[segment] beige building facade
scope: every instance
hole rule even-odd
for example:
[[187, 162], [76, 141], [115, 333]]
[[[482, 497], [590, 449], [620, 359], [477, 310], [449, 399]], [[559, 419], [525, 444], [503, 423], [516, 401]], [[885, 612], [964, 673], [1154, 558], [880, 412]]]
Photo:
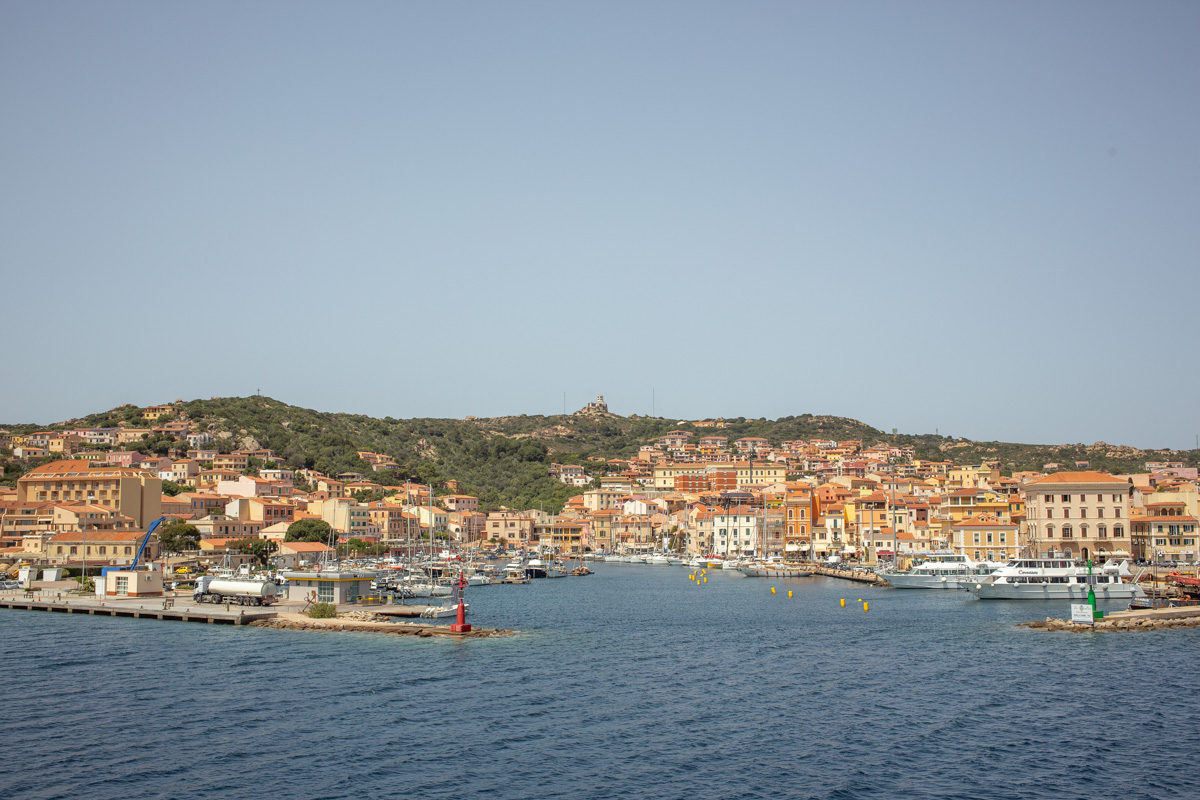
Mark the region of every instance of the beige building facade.
[[1026, 499], [1026, 517], [1030, 548], [1034, 555], [1090, 559], [1131, 555], [1131, 499], [1130, 486], [1126, 480], [1095, 471], [1058, 472], [1027, 482], [1023, 488]]
[[57, 504], [81, 503], [107, 506], [132, 519], [135, 527], [147, 527], [161, 515], [161, 479], [154, 475], [134, 468], [104, 467], [93, 466], [89, 461], [66, 460], [49, 463], [34, 469], [18, 480], [18, 501], [47, 502]]

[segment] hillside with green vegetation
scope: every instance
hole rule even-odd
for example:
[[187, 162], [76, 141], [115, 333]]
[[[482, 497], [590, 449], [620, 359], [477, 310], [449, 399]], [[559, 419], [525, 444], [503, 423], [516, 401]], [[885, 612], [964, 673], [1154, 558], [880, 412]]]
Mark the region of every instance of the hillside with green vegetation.
[[[1089, 467], [1118, 473], [1143, 471], [1146, 460], [1179, 460], [1190, 466], [1200, 465], [1200, 451], [1165, 453], [1103, 444], [1039, 445], [971, 441], [934, 435], [888, 434], [853, 419], [805, 414], [777, 419], [728, 419], [720, 429], [660, 418], [601, 415], [518, 416], [483, 419], [400, 419], [318, 411], [292, 406], [265, 396], [189, 401], [179, 407], [200, 431], [213, 433], [217, 450], [260, 447], [274, 449], [285, 466], [313, 468], [331, 474], [350, 471], [365, 473], [371, 481], [393, 485], [409, 479], [438, 486], [448, 479], [458, 479], [462, 492], [478, 495], [485, 510], [505, 506], [556, 511], [578, 490], [548, 476], [550, 462], [598, 465], [595, 460], [633, 457], [643, 445], [672, 430], [689, 430], [697, 437], [713, 433], [733, 440], [747, 436], [763, 437], [774, 445], [793, 439], [861, 440], [866, 447], [879, 442], [912, 447], [917, 458], [975, 465], [985, 460], [1000, 462], [1003, 471], [1040, 470], [1046, 463], [1057, 463], [1064, 469], [1074, 469], [1077, 461], [1088, 461]], [[137, 407], [125, 406], [42, 428], [143, 426]], [[362, 449], [393, 456], [401, 469], [376, 472], [356, 454]], [[166, 450], [167, 440], [150, 441], [149, 450]], [[6, 471], [3, 481], [11, 484], [20, 472]], [[34, 426], [8, 426], [11, 432], [27, 431]]]

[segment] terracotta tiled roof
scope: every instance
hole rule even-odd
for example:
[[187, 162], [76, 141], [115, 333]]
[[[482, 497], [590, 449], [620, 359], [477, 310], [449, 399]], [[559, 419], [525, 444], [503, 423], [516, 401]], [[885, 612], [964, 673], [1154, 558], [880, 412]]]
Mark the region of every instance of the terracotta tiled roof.
[[1108, 483], [1125, 485], [1126, 481], [1108, 474], [1095, 471], [1062, 471], [1031, 480], [1025, 485], [1044, 485], [1082, 483]]

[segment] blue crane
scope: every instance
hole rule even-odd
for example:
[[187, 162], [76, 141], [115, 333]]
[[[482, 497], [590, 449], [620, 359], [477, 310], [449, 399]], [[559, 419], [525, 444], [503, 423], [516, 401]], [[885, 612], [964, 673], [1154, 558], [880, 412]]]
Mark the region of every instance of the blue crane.
[[161, 517], [153, 522], [142, 539], [132, 562], [126, 569], [130, 571], [136, 571], [139, 562], [150, 537], [160, 524], [166, 520], [166, 517]]

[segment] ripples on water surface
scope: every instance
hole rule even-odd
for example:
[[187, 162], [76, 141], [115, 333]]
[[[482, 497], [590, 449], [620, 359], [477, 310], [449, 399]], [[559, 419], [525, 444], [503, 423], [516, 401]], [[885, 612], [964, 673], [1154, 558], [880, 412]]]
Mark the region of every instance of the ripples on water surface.
[[0, 790], [6, 798], [453, 798], [484, 794], [496, 798], [620, 797], [625, 798], [1133, 798], [1200, 797], [1195, 657], [1200, 629], [1124, 634], [1058, 635], [1013, 627], [1016, 622], [1068, 614], [1067, 604], [980, 602], [960, 593], [878, 590], [831, 579], [763, 580], [711, 574], [707, 585], [695, 586], [682, 568], [599, 564], [595, 576], [469, 590], [476, 626], [520, 629], [514, 638], [458, 641], [218, 627], [152, 621], [0, 611], [7, 680]]

